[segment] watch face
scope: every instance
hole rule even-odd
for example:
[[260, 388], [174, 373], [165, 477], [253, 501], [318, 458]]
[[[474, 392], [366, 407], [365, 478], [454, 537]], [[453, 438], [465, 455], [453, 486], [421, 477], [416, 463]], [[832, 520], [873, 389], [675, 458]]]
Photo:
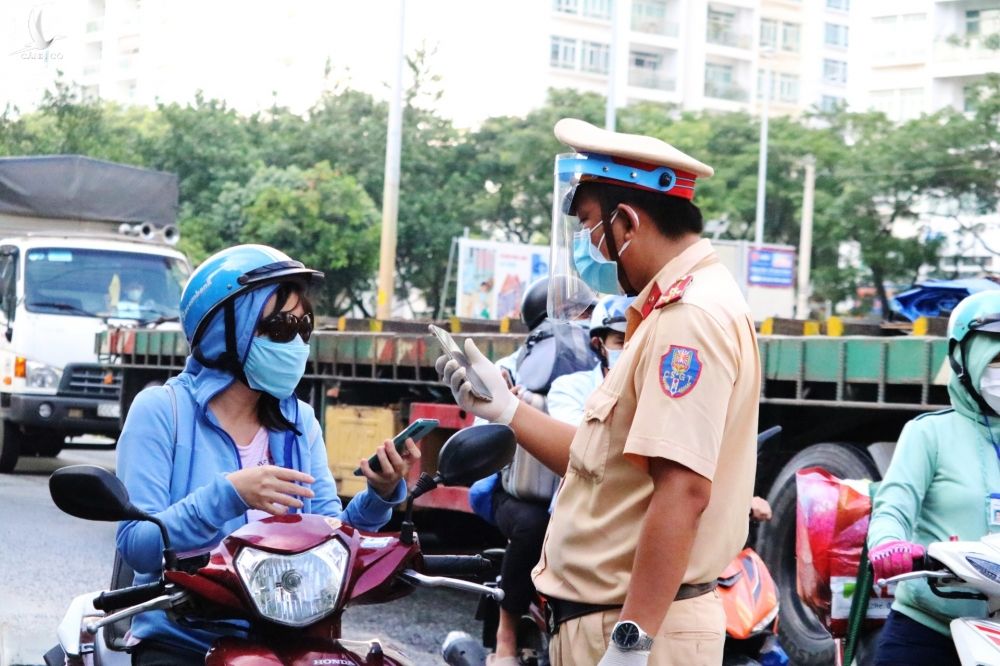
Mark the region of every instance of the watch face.
[[637, 645], [641, 636], [641, 631], [637, 623], [626, 621], [618, 624], [613, 631], [612, 640], [620, 649], [631, 649]]

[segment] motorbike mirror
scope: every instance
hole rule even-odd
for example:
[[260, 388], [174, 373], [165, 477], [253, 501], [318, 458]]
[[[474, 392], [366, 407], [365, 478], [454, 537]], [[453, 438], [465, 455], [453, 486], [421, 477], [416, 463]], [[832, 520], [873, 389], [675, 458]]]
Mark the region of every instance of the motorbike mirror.
[[498, 471], [512, 460], [516, 445], [515, 435], [512, 429], [506, 425], [492, 424], [483, 424], [462, 429], [447, 440], [439, 454], [437, 474], [440, 484], [451, 486], [469, 486], [477, 481]]
[[57, 507], [64, 512], [75, 517], [94, 521], [148, 520], [149, 516], [131, 504], [126, 487], [115, 475], [103, 468], [93, 465], [74, 465], [57, 469], [49, 479], [50, 494]]

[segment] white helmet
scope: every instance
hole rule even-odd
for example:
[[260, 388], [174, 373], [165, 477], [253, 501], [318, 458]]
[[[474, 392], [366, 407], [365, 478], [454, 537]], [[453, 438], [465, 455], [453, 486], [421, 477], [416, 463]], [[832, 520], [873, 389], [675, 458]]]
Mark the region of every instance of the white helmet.
[[591, 336], [602, 336], [612, 331], [626, 333], [626, 312], [634, 297], [615, 295], [600, 298], [591, 315], [589, 332]]

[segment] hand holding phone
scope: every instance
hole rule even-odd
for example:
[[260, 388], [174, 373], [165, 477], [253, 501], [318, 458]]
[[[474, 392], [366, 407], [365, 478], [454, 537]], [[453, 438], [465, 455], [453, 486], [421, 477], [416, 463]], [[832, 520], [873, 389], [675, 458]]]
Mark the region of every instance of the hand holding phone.
[[[392, 441], [395, 448], [398, 453], [403, 454], [406, 449], [406, 440], [412, 438], [415, 442], [424, 437], [439, 425], [439, 421], [435, 419], [422, 418], [414, 421], [399, 433], [393, 437]], [[376, 454], [371, 456], [368, 460], [369, 467], [377, 473], [382, 471], [381, 463]], [[355, 477], [364, 475], [360, 466], [354, 472]]]
[[473, 395], [481, 400], [492, 401], [494, 396], [481, 378], [475, 372], [465, 354], [449, 333], [434, 325], [428, 325], [429, 329], [436, 337], [446, 355], [464, 369], [468, 381]]

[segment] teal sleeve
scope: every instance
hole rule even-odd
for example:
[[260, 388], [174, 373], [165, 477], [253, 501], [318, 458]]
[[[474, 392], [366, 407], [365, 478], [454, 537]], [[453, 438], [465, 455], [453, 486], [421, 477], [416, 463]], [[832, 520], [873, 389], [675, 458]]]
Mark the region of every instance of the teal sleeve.
[[934, 477], [936, 465], [937, 443], [934, 438], [928, 436], [927, 429], [918, 420], [908, 422], [902, 432], [888, 470], [876, 494], [868, 532], [868, 548], [893, 540], [913, 541], [916, 519], [920, 513], [925, 495]]

